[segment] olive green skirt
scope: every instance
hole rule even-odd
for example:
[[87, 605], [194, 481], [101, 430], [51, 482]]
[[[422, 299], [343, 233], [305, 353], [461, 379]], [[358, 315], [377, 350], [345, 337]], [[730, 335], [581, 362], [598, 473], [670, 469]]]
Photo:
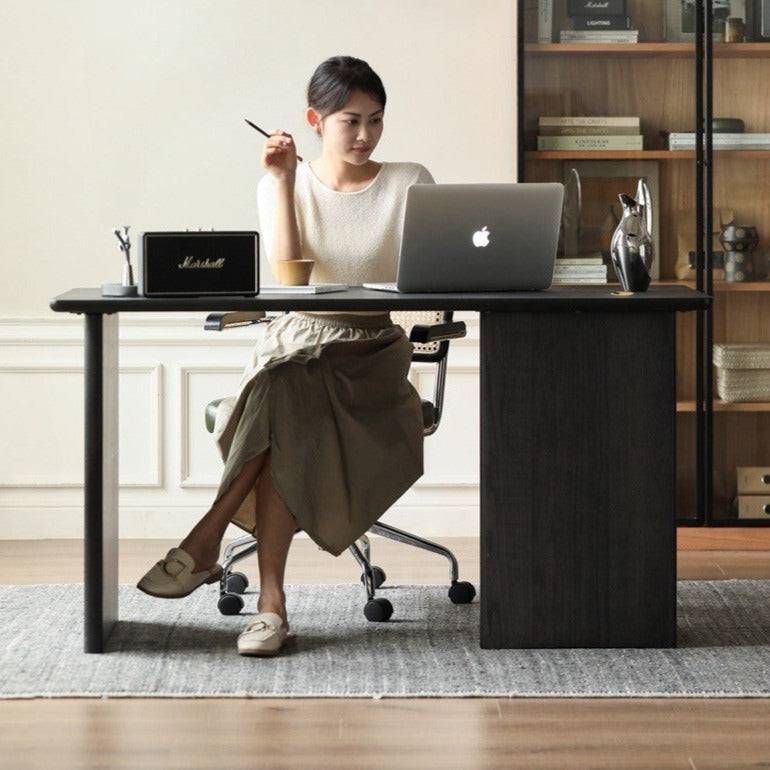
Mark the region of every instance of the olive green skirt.
[[[413, 346], [402, 327], [393, 323], [390, 314], [359, 316], [342, 313], [326, 316], [313, 316], [295, 311], [277, 317], [264, 326], [264, 336], [256, 345], [235, 394], [222, 400], [217, 410], [214, 437], [225, 465], [214, 503], [221, 499], [246, 462], [269, 448], [272, 483], [302, 530], [323, 549], [337, 556], [363, 535], [423, 473], [423, 421], [420, 395], [408, 379]], [[234, 524], [255, 535], [258, 479], [231, 520]]]

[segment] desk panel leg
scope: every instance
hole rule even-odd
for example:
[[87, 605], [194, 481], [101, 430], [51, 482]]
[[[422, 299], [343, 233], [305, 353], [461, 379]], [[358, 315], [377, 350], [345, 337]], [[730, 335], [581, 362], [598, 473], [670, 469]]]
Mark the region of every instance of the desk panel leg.
[[675, 314], [666, 312], [526, 313], [485, 312], [481, 314], [481, 546], [481, 648], [672, 647], [676, 645], [675, 412]]
[[88, 653], [101, 653], [118, 618], [118, 326], [118, 314], [85, 313], [85, 460], [84, 529], [85, 533], [84, 556], [84, 650]]

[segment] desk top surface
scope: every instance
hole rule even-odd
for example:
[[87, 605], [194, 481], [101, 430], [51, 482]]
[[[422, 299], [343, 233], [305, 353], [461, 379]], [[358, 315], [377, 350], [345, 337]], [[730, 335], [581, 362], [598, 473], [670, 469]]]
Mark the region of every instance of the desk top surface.
[[539, 291], [466, 293], [412, 293], [404, 294], [366, 289], [355, 286], [344, 291], [315, 294], [262, 293], [253, 297], [236, 296], [192, 297], [102, 297], [100, 288], [75, 288], [53, 298], [49, 303], [52, 310], [59, 312], [88, 313], [106, 313], [140, 311], [197, 311], [256, 310], [323, 310], [327, 311], [376, 310], [388, 311], [409, 310], [457, 310], [506, 312], [543, 311], [690, 311], [708, 308], [712, 297], [685, 286], [673, 285], [653, 285], [647, 291], [627, 296], [613, 294], [621, 290], [618, 284], [559, 286]]

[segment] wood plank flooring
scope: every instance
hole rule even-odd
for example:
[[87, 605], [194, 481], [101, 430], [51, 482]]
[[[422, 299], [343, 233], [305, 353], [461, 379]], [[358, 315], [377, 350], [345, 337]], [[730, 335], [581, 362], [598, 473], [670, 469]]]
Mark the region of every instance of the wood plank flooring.
[[[478, 699], [387, 699], [377, 700], [353, 699], [45, 699], [0, 701], [0, 768], [18, 770], [86, 768], [154, 768], [194, 770], [200, 768], [292, 770], [386, 770], [425, 768], [472, 770], [494, 768], [633, 768], [697, 770], [770, 767], [770, 699]], [[0, 541], [0, 581], [6, 583], [82, 582], [82, 543], [74, 540]], [[679, 579], [770, 578], [770, 551], [681, 550], [678, 555]], [[286, 573], [286, 583], [358, 582], [357, 564], [347, 553], [335, 558], [298, 535], [291, 548]], [[394, 582], [441, 583], [449, 578], [445, 560], [373, 537], [371, 548]], [[134, 582], [177, 541], [121, 541], [120, 582]], [[479, 556], [478, 539], [444, 538], [461, 563], [460, 577], [478, 584]], [[245, 569], [258, 584], [257, 558], [251, 557]]]

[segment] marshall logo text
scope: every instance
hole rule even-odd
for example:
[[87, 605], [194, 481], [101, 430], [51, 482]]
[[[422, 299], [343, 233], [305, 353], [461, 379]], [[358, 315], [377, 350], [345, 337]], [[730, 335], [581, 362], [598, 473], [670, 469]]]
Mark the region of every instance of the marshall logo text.
[[192, 257], [194, 256], [186, 256], [182, 262], [178, 263], [178, 268], [197, 269], [205, 268], [212, 269], [220, 269], [224, 267], [225, 263], [225, 258], [223, 257], [213, 260], [207, 257], [203, 259]]

